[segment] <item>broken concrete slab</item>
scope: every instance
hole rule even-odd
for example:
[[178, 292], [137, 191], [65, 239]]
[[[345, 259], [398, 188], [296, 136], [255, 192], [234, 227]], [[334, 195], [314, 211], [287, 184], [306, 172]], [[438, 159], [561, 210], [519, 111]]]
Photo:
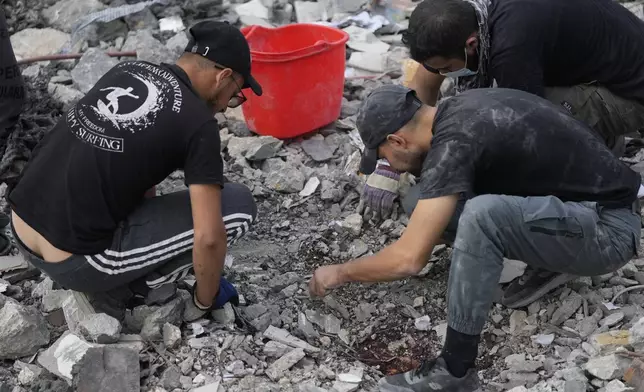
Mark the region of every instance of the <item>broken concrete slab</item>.
[[89, 48], [83, 55], [76, 66], [71, 72], [74, 85], [77, 89], [83, 93], [88, 93], [94, 86], [99, 79], [112, 68], [118, 64], [118, 60], [109, 56], [101, 50], [96, 48]]
[[116, 319], [104, 313], [99, 313], [90, 315], [82, 320], [79, 325], [79, 330], [82, 336], [90, 342], [105, 344], [115, 343], [119, 340], [121, 329], [121, 323]]
[[68, 107], [74, 104], [80, 100], [84, 95], [83, 93], [71, 87], [59, 84], [49, 83], [48, 86], [48, 92], [52, 97], [56, 101], [62, 103], [64, 107]]
[[6, 300], [0, 311], [0, 359], [14, 359], [34, 354], [39, 348], [48, 344], [50, 339], [50, 333], [48, 329], [46, 320], [38, 310], [32, 307], [22, 305], [12, 300]]
[[71, 382], [72, 378], [72, 369], [74, 365], [80, 361], [89, 348], [95, 346], [95, 344], [87, 343], [79, 337], [69, 332], [65, 332], [58, 340], [45, 351], [40, 353], [37, 358], [37, 362], [43, 367], [52, 373]]
[[374, 34], [367, 30], [354, 25], [348, 27], [343, 29], [350, 37], [347, 44], [351, 49], [363, 52], [378, 53], [384, 53], [388, 51], [390, 47], [390, 45], [379, 40]]
[[156, 309], [146, 317], [141, 330], [141, 335], [144, 339], [155, 340], [162, 340], [162, 334], [161, 329], [166, 322], [175, 325], [180, 325], [185, 304], [182, 298], [175, 298], [175, 299], [163, 306]]
[[500, 280], [499, 279], [499, 284], [506, 284], [523, 275], [524, 272], [527, 265], [524, 262], [516, 260], [506, 259], [504, 257], [503, 264], [503, 269]]
[[610, 380], [622, 377], [630, 362], [629, 360], [621, 356], [614, 354], [612, 354], [607, 356], [592, 358], [584, 365], [584, 369], [590, 374], [597, 378], [604, 380]]
[[227, 147], [229, 154], [233, 157], [243, 157], [251, 161], [262, 161], [274, 157], [283, 145], [284, 142], [271, 136], [247, 137], [241, 137], [233, 136], [229, 139]]
[[163, 339], [165, 347], [172, 349], [177, 347], [181, 343], [182, 337], [180, 328], [174, 325], [169, 323], [164, 323], [162, 331], [163, 335]]
[[49, 25], [63, 31], [68, 33], [72, 31], [72, 26], [81, 18], [94, 12], [103, 10], [107, 7], [98, 0], [85, 0], [81, 1], [73, 0], [62, 0], [56, 2], [51, 6], [42, 11], [42, 15]]
[[162, 62], [169, 62], [174, 60], [174, 54], [162, 43], [152, 36], [151, 32], [147, 30], [140, 30], [136, 31], [130, 31], [124, 44], [121, 50], [124, 51], [137, 51], [137, 60], [152, 62], [150, 63], [159, 64]]
[[90, 347], [83, 356], [73, 367], [72, 373], [74, 390], [78, 392], [140, 392], [140, 367], [138, 353], [132, 350], [107, 346], [100, 346], [98, 347]]
[[63, 32], [52, 28], [44, 28], [40, 29], [32, 28], [28, 28], [17, 32], [10, 37], [11, 45], [18, 61], [32, 57], [45, 56], [58, 53], [63, 49], [70, 38], [69, 34]]
[[285, 354], [273, 363], [266, 369], [265, 373], [270, 379], [274, 381], [278, 381], [283, 375], [287, 371], [298, 362], [306, 355], [302, 348], [296, 348]]
[[314, 353], [320, 351], [320, 349], [309, 344], [302, 340], [295, 337], [285, 330], [275, 327], [271, 325], [264, 331], [263, 335], [265, 338], [273, 340], [295, 348], [301, 348], [308, 352]]
[[564, 299], [561, 306], [556, 309], [551, 319], [551, 323], [556, 326], [558, 326], [562, 324], [572, 316], [581, 306], [583, 302], [583, 297], [576, 292], [572, 292], [569, 296]]
[[298, 23], [311, 23], [320, 21], [324, 19], [325, 10], [322, 3], [318, 2], [306, 1], [295, 1], [294, 5], [296, 16]]
[[314, 161], [319, 162], [325, 162], [333, 158], [333, 156], [335, 149], [327, 143], [322, 135], [316, 135], [312, 137], [301, 142], [301, 145], [306, 154], [310, 156]]

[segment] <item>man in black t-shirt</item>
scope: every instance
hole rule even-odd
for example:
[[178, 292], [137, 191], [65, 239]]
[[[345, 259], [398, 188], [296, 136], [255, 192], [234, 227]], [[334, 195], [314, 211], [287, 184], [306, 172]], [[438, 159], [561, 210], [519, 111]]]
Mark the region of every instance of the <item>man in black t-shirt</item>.
[[[219, 130], [214, 114], [242, 104], [246, 99], [242, 90], [247, 88], [260, 96], [263, 90], [251, 75], [250, 49], [242, 32], [227, 23], [208, 21], [196, 24], [190, 31], [192, 36], [186, 51], [174, 65], [133, 61], [120, 63], [107, 72], [79, 102], [73, 106], [39, 144], [18, 185], [8, 198], [13, 211], [12, 227], [20, 249], [30, 261], [63, 287], [75, 291], [78, 298], [120, 318], [123, 312], [112, 307], [116, 293], [123, 293], [123, 287], [143, 286], [151, 289], [182, 278], [194, 267], [193, 306], [186, 319], [194, 319], [237, 298], [236, 289], [221, 277], [227, 246], [248, 231], [256, 216], [256, 207], [249, 189], [240, 184], [224, 183]], [[177, 169], [183, 169], [189, 190], [146, 199], [143, 195]]]
[[[624, 151], [624, 135], [641, 130], [644, 124], [644, 22], [615, 0], [423, 0], [413, 12], [403, 40], [410, 50], [411, 57], [422, 64], [410, 84], [424, 103], [434, 105], [437, 101], [440, 87], [445, 77], [454, 77], [456, 94], [475, 88], [497, 87], [517, 89], [541, 96], [560, 106], [571, 115], [589, 125], [619, 157]], [[524, 275], [509, 285], [504, 295], [503, 304], [513, 308], [527, 305], [549, 290], [572, 278], [529, 267]], [[368, 180], [363, 199], [371, 209], [391, 209], [398, 184], [387, 179], [398, 175], [383, 162]], [[413, 188], [401, 203], [408, 213], [415, 203], [418, 189]]]
[[[357, 125], [365, 146], [360, 171], [369, 174], [375, 169], [378, 158], [386, 158], [395, 170], [420, 175], [420, 199], [401, 238], [376, 254], [342, 264], [318, 267], [309, 283], [312, 295], [325, 295], [327, 290], [348, 282], [373, 282], [394, 280], [416, 275], [427, 263], [434, 247], [447, 231], [456, 229], [448, 287], [448, 328], [443, 351], [437, 359], [425, 362], [420, 368], [404, 374], [386, 377], [380, 383], [380, 391], [428, 392], [433, 391], [467, 392], [482, 391], [474, 366], [480, 334], [486, 321], [503, 267], [503, 257], [521, 260], [532, 266], [554, 272], [586, 276], [607, 274], [626, 264], [637, 251], [641, 227], [636, 198], [642, 189], [640, 176], [615, 157], [602, 140], [590, 131], [587, 126], [548, 101], [529, 93], [510, 89], [477, 89], [444, 99], [435, 108], [422, 104], [413, 91], [397, 84], [375, 89], [365, 100], [358, 115]], [[458, 201], [462, 194], [471, 196], [459, 217], [455, 214]]]

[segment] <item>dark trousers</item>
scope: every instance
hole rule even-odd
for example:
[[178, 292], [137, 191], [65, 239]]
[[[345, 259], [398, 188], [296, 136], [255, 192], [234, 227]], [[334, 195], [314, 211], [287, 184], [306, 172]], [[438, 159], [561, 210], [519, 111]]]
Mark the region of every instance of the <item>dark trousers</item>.
[[[189, 194], [187, 190], [147, 199], [124, 221], [119, 226], [114, 235], [112, 245], [101, 253], [90, 255], [73, 255], [64, 261], [50, 264], [31, 252], [18, 241], [18, 247], [28, 260], [52, 279], [66, 289], [85, 292], [104, 292], [144, 279], [148, 287], [154, 288], [166, 283], [183, 279], [192, 269], [192, 251], [194, 243], [194, 233], [190, 200]], [[232, 183], [226, 183], [222, 191], [222, 213], [227, 235], [228, 244], [231, 244], [248, 232], [257, 215], [257, 209], [251, 191], [243, 185]]]

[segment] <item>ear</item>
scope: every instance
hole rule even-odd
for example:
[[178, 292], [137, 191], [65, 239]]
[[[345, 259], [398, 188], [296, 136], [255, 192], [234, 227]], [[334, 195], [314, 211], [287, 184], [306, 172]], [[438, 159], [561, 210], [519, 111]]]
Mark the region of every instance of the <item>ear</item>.
[[399, 148], [405, 148], [406, 146], [406, 140], [398, 135], [394, 134], [391, 134], [387, 136], [387, 141], [393, 146]]
[[222, 70], [219, 70], [219, 72], [217, 75], [217, 81], [220, 82], [231, 77], [233, 73], [232, 69], [228, 68], [226, 68]]
[[465, 43], [465, 47], [468, 52], [468, 54], [473, 53], [478, 49], [479, 42], [478, 41], [478, 36], [476, 32], [473, 32], [468, 38]]

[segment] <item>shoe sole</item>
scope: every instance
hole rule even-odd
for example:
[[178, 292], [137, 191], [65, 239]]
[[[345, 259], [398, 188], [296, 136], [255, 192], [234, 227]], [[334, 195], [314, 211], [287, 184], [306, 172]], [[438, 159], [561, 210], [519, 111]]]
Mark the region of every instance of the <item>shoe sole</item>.
[[509, 302], [502, 298], [502, 305], [508, 308], [512, 309], [524, 307], [529, 305], [542, 297], [548, 293], [552, 290], [568, 282], [574, 280], [577, 276], [569, 274], [559, 274], [544, 285], [539, 288], [529, 295], [513, 302]]

